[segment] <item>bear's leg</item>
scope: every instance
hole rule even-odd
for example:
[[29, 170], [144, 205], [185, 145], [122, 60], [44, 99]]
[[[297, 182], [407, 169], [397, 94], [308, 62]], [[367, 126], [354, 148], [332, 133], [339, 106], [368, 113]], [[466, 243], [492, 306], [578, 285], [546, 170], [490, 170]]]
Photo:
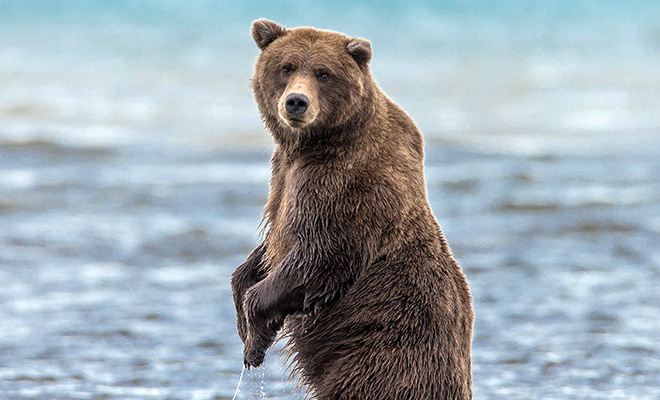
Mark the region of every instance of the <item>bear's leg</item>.
[[248, 289], [266, 277], [266, 272], [263, 267], [263, 258], [266, 251], [266, 247], [263, 243], [256, 247], [243, 264], [236, 268], [231, 277], [231, 283], [233, 298], [237, 314], [237, 328], [240, 339], [245, 343], [247, 334], [247, 325], [243, 308], [245, 293]]
[[263, 361], [266, 351], [274, 341], [278, 331], [282, 326], [287, 315], [297, 312], [302, 311], [305, 297], [303, 279], [297, 271], [286, 268], [279, 268], [264, 279], [249, 289], [246, 293], [244, 306], [247, 323], [247, 339], [245, 343], [244, 360], [247, 366], [259, 366]]

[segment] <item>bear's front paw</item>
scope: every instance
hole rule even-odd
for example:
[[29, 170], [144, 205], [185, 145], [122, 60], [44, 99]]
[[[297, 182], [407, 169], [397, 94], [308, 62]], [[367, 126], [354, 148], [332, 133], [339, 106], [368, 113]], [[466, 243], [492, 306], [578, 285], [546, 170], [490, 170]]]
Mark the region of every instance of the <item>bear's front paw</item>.
[[266, 348], [249, 345], [246, 345], [244, 351], [244, 365], [249, 368], [252, 366], [259, 367], [263, 363], [265, 358]]
[[253, 366], [256, 367], [260, 366], [264, 360], [266, 352], [275, 340], [277, 334], [276, 330], [272, 330], [268, 328], [268, 324], [263, 321], [258, 325], [252, 325], [248, 319], [248, 328], [247, 339], [245, 343], [244, 354], [244, 362], [247, 367]]

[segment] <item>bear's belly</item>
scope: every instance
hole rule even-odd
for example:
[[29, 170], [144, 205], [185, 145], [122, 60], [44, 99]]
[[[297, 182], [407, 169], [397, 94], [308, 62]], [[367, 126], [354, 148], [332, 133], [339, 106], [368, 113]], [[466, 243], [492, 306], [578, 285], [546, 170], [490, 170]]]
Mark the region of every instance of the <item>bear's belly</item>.
[[[461, 286], [456, 284], [453, 267], [438, 273], [441, 266], [434, 262], [419, 260], [415, 265], [390, 265], [370, 266], [341, 299], [323, 308], [315, 315], [292, 315], [286, 319], [286, 331], [290, 339], [289, 350], [294, 354], [295, 368], [303, 374], [303, 381], [312, 388], [319, 387], [326, 391], [326, 395], [316, 398], [337, 398], [347, 387], [372, 393], [388, 389], [390, 394], [403, 389], [399, 398], [432, 399], [439, 398], [447, 390], [461, 395], [452, 398], [468, 398], [471, 377], [469, 359], [472, 319], [471, 305], [463, 303], [461, 299], [470, 298]], [[361, 395], [361, 399], [380, 398]]]

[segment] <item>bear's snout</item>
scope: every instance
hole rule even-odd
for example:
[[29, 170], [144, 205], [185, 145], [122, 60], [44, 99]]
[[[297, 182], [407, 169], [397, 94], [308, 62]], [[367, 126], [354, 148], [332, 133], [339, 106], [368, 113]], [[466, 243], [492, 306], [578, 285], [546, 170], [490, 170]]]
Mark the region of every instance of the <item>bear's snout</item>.
[[309, 106], [309, 99], [306, 95], [299, 93], [291, 93], [286, 97], [285, 104], [285, 108], [287, 112], [290, 116], [294, 117], [302, 115], [306, 111]]
[[300, 129], [314, 122], [319, 113], [319, 107], [316, 95], [317, 93], [315, 88], [309, 77], [303, 76], [298, 77], [293, 77], [278, 102], [278, 112], [281, 119], [285, 124], [294, 129]]

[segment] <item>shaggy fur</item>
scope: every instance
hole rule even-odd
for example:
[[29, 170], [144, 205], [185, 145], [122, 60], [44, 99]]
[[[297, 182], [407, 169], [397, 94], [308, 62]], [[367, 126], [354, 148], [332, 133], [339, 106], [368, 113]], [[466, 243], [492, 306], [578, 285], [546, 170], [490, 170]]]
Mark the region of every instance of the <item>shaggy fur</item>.
[[[370, 42], [336, 33], [308, 28], [287, 29], [269, 20], [255, 20], [251, 33], [261, 52], [257, 61], [252, 85], [259, 110], [276, 143], [272, 161], [271, 191], [264, 214], [267, 231], [263, 242], [232, 275], [232, 288], [237, 311], [239, 336], [245, 344], [245, 364], [258, 367], [282, 327], [289, 338], [295, 369], [316, 399], [339, 399], [472, 399], [470, 354], [473, 314], [467, 282], [448, 246], [430, 208], [424, 180], [422, 136], [410, 117], [384, 94], [371, 78], [368, 64], [372, 55]], [[308, 109], [301, 115], [288, 112], [286, 103], [292, 94], [308, 97]]]

